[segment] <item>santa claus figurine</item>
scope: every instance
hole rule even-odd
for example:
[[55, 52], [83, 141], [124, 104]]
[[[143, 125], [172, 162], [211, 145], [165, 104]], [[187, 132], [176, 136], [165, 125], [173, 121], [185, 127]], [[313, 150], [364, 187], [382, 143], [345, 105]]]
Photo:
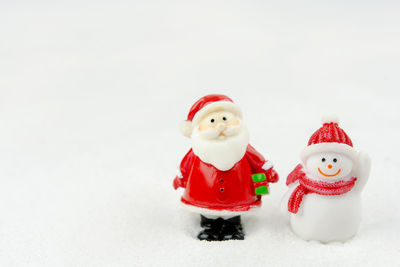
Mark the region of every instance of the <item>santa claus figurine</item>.
[[198, 239], [211, 241], [236, 239], [243, 240], [245, 235], [242, 228], [240, 216], [261, 205], [261, 196], [268, 193], [268, 182], [278, 182], [278, 175], [273, 169], [272, 163], [264, 159], [249, 143], [249, 137], [247, 129], [243, 122], [242, 113], [239, 107], [227, 96], [214, 94], [205, 96], [198, 100], [191, 108], [186, 120], [181, 126], [181, 133], [191, 139], [192, 147], [183, 159], [180, 165], [179, 172], [173, 182], [174, 189], [181, 187], [185, 189], [180, 201], [190, 210], [200, 214], [202, 231], [198, 235]]
[[369, 177], [370, 165], [370, 158], [366, 153], [357, 151], [353, 146], [351, 139], [339, 125], [338, 119], [334, 117], [325, 117], [322, 121], [323, 125], [310, 138], [307, 147], [301, 152], [301, 163], [288, 175], [286, 184], [290, 187], [282, 202], [282, 209], [290, 214], [290, 221], [292, 229], [297, 235], [306, 240], [316, 240], [324, 243], [336, 241], [346, 241], [356, 234], [361, 221], [361, 193]]

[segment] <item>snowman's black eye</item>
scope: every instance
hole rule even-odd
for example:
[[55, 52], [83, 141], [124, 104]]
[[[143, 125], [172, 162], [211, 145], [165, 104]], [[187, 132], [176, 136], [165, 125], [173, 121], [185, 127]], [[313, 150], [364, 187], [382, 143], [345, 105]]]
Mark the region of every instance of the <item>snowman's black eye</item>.
[[322, 158], [322, 162], [325, 162], [327, 160], [324, 158]]
[[334, 157], [333, 162], [335, 162], [336, 164], [337, 160], [336, 157], [335, 159]]
[[225, 117], [221, 118], [225, 121], [228, 119]]
[[215, 119], [211, 119], [211, 123], [214, 123], [215, 121]]

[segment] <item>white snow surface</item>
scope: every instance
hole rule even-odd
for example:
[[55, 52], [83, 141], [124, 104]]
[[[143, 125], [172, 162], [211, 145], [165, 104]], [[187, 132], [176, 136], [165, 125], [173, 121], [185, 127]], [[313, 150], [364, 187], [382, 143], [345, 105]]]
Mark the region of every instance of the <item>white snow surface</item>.
[[[400, 140], [400, 77], [400, 5], [398, 1], [189, 1], [5, 1], [0, 4], [0, 266], [311, 266], [400, 266], [400, 260]], [[246, 241], [200, 242], [195, 237], [200, 228], [198, 216], [185, 211], [178, 201], [183, 191], [173, 191], [172, 184], [177, 165], [189, 148], [189, 139], [180, 135], [178, 127], [195, 101], [207, 93], [224, 93], [233, 98], [243, 110], [252, 145], [273, 162], [282, 179], [271, 187], [271, 194], [264, 198], [263, 207], [254, 214], [243, 218]], [[359, 234], [349, 242], [324, 245], [299, 239], [290, 230], [287, 216], [279, 212], [280, 200], [286, 190], [285, 178], [299, 161], [299, 155], [312, 133], [320, 127], [320, 118], [327, 114], [336, 114], [357, 148], [368, 152], [372, 158], [371, 177], [363, 193], [364, 215]]]

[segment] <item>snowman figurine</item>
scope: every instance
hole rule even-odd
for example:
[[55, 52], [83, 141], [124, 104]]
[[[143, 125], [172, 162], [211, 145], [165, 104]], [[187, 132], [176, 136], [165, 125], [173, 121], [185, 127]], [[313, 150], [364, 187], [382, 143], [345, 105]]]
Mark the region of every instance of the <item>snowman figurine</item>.
[[349, 136], [339, 127], [337, 118], [329, 117], [322, 120], [323, 126], [313, 134], [309, 140], [308, 145], [301, 153], [301, 163], [288, 175], [286, 183], [289, 188], [282, 201], [282, 209], [290, 214], [290, 222], [293, 232], [305, 240], [315, 240], [324, 243], [337, 241], [343, 242], [353, 237], [357, 232], [361, 219], [361, 193], [368, 179], [370, 170], [370, 157], [365, 153], [356, 151]]

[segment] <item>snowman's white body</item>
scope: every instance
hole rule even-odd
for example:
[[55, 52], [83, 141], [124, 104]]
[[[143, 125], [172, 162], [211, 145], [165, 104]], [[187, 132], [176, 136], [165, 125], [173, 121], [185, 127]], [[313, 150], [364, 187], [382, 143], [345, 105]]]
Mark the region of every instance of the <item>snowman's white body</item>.
[[[367, 154], [359, 153], [358, 157], [358, 161], [351, 172], [341, 179], [347, 179], [353, 177], [357, 178], [355, 185], [350, 191], [341, 195], [329, 196], [312, 193], [304, 195], [297, 214], [290, 213], [290, 222], [293, 232], [305, 240], [316, 240], [325, 243], [337, 241], [345, 241], [351, 238], [357, 233], [361, 220], [362, 205], [361, 202], [361, 192], [369, 176], [370, 160]], [[285, 195], [282, 202], [282, 209], [288, 212], [287, 208], [289, 197], [299, 184], [298, 180], [289, 186], [289, 190]], [[305, 164], [303, 164], [303, 169], [309, 178], [314, 179], [305, 168]]]
[[336, 196], [326, 196], [315, 194], [309, 194], [305, 195], [298, 213], [290, 215], [290, 221], [292, 229], [297, 235], [306, 240], [317, 240], [323, 242], [344, 241], [352, 237], [357, 233], [361, 220], [361, 196], [360, 192], [349, 191], [345, 194]]

